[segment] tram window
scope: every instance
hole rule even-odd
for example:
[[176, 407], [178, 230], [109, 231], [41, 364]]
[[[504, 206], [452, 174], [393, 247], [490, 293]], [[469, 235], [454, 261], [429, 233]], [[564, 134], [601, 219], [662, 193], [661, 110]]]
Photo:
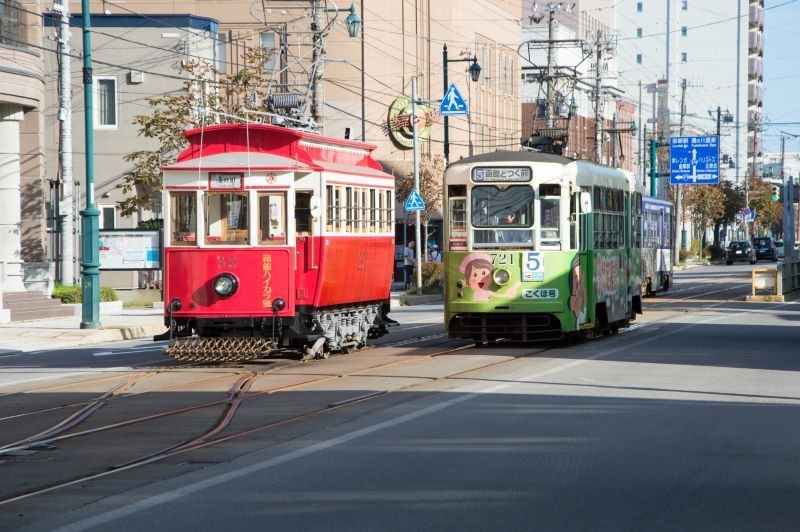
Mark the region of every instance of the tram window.
[[369, 211], [368, 213], [367, 193], [367, 189], [363, 188], [361, 190], [361, 219], [361, 229], [363, 232], [367, 232], [368, 217]]
[[377, 228], [378, 232], [382, 232], [384, 225], [384, 209], [383, 204], [384, 198], [384, 194], [382, 190], [378, 190], [377, 193], [377, 198], [378, 202], [377, 213], [378, 223]]
[[388, 232], [393, 232], [393, 194], [391, 190], [386, 190], [386, 225], [385, 230]]
[[345, 197], [346, 203], [345, 210], [346, 214], [345, 223], [347, 232], [354, 231], [355, 221], [354, 208], [353, 191], [353, 187], [345, 187]]
[[467, 250], [467, 226], [466, 203], [466, 198], [461, 197], [457, 198], [451, 197], [449, 200], [449, 251], [463, 250]]
[[207, 193], [205, 207], [206, 229], [206, 244], [216, 245], [223, 244], [248, 244], [248, 198], [245, 192], [235, 193], [223, 192], [225, 193]]
[[546, 197], [540, 199], [540, 226], [541, 230], [540, 241], [543, 248], [560, 248], [560, 198], [556, 197]]
[[369, 221], [370, 232], [375, 232], [376, 220], [376, 200], [375, 196], [376, 190], [374, 189], [369, 189], [370, 202]]
[[312, 192], [308, 191], [297, 191], [295, 197], [295, 230], [297, 236], [311, 236], [312, 228], [311, 220], [312, 221], [310, 205], [311, 202]]
[[341, 231], [342, 226], [341, 219], [341, 187], [336, 187], [332, 185], [326, 186], [327, 206], [327, 231]]
[[500, 186], [473, 186], [471, 204], [471, 217], [472, 225], [476, 227], [473, 231], [473, 242], [484, 246], [495, 245], [502, 247], [519, 246], [520, 243], [530, 246], [533, 221], [533, 189], [528, 185]]
[[196, 245], [196, 228], [197, 198], [195, 192], [175, 192], [170, 194], [170, 207], [171, 241], [171, 245]]
[[286, 207], [285, 194], [281, 192], [259, 193], [259, 227], [258, 231], [260, 244], [271, 244], [286, 245]]

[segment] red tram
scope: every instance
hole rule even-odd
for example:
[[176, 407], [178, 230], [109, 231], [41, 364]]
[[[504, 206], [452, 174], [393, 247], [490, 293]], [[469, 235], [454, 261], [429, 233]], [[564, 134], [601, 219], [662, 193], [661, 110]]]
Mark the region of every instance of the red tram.
[[241, 361], [264, 356], [277, 349], [298, 349], [306, 358], [327, 356], [332, 351], [347, 352], [365, 345], [367, 338], [382, 336], [392, 321], [387, 317], [394, 255], [394, 179], [370, 156], [375, 146], [267, 124], [214, 125], [185, 133], [190, 146], [181, 153], [174, 164], [164, 167], [164, 279], [165, 325], [169, 326], [170, 344], [164, 352], [177, 359], [210, 362]]

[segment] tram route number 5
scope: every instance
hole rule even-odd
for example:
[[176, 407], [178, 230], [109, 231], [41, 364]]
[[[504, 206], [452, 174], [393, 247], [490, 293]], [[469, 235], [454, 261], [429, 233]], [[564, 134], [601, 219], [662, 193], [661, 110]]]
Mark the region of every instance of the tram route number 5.
[[544, 276], [545, 272], [544, 265], [544, 258], [540, 252], [527, 252], [525, 255], [525, 259], [522, 265], [522, 277], [523, 281], [544, 281]]

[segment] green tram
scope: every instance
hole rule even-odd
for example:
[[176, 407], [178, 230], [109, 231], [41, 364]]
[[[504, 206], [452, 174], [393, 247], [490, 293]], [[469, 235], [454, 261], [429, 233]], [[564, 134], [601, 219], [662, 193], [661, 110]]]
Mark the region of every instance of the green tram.
[[470, 338], [482, 343], [505, 339], [512, 341], [557, 340], [565, 337], [603, 335], [617, 332], [642, 312], [642, 189], [631, 173], [549, 153], [526, 151], [499, 151], [458, 160], [449, 166], [444, 176], [445, 322], [450, 338]]

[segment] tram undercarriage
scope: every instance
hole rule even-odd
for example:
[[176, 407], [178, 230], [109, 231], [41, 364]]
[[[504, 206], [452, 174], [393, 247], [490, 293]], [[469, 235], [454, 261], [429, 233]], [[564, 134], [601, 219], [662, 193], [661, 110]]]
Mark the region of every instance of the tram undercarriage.
[[365, 304], [327, 308], [299, 307], [294, 317], [284, 318], [262, 317], [232, 318], [171, 318], [169, 331], [153, 339], [158, 340], [170, 339], [170, 345], [163, 351], [167, 355], [181, 361], [212, 363], [240, 362], [267, 357], [280, 350], [298, 352], [302, 359], [327, 358], [329, 354], [338, 352], [346, 354], [365, 346], [368, 339], [378, 338], [387, 333], [387, 327], [397, 322], [387, 317], [389, 306], [388, 302], [374, 302]]

